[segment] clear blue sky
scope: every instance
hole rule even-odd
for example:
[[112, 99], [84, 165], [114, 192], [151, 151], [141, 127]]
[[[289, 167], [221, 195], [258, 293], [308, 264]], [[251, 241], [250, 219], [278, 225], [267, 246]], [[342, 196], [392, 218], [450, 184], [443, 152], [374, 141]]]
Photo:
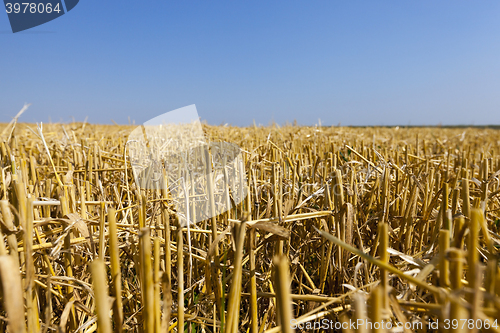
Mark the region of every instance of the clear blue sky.
[[313, 125], [320, 119], [324, 125], [463, 124], [500, 124], [500, 0], [456, 1], [419, 0], [395, 1], [271, 0], [153, 1], [82, 0], [72, 11], [55, 20], [24, 32], [12, 34], [6, 13], [0, 11], [0, 122], [10, 121], [25, 102], [33, 103], [20, 121], [70, 121], [71, 117], [96, 123], [128, 123], [128, 117], [140, 123], [165, 112], [195, 103], [200, 117], [212, 124], [228, 123], [236, 125], [267, 124], [273, 120], [280, 124], [296, 119], [299, 124]]

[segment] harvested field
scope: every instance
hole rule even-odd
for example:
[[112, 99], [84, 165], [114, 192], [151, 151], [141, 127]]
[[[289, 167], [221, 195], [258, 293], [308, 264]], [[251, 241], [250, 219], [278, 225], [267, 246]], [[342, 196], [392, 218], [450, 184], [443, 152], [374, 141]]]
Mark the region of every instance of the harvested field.
[[[419, 330], [418, 322], [430, 331], [500, 331], [500, 282], [499, 259], [500, 239], [500, 130], [484, 128], [363, 128], [278, 126], [241, 128], [203, 125], [208, 140], [232, 142], [242, 149], [249, 194], [236, 208], [187, 228], [181, 227], [168, 190], [146, 190], [136, 187], [126, 149], [127, 138], [134, 126], [72, 124], [6, 124], [2, 125], [0, 197], [1, 219], [0, 250], [0, 332], [245, 332], [340, 331], [339, 325], [359, 320], [386, 324], [384, 329], [374, 327], [372, 332], [395, 331], [399, 323], [406, 333]], [[370, 325], [349, 326], [344, 331], [370, 332]]]

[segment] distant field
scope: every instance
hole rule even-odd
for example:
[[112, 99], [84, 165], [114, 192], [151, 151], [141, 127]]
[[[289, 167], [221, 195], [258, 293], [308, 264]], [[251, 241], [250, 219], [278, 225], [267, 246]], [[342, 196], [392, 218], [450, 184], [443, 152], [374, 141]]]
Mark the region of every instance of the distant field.
[[[390, 332], [399, 324], [407, 333], [418, 330], [468, 332], [480, 327], [484, 331], [500, 332], [500, 197], [500, 129], [491, 127], [379, 127], [375, 128], [275, 126], [261, 127], [202, 126], [208, 141], [225, 141], [238, 145], [242, 151], [248, 197], [231, 210], [187, 228], [179, 227], [179, 218], [169, 190], [143, 190], [136, 185], [126, 149], [128, 136], [135, 126], [72, 124], [22, 124], [0, 125], [0, 153], [2, 168], [0, 183], [1, 232], [0, 237], [0, 332], [251, 332], [334, 331], [359, 332]], [[218, 194], [192, 187], [189, 197], [203, 211], [215, 211], [222, 200], [234, 201], [234, 194], [228, 189]], [[215, 166], [202, 158], [206, 170]], [[346, 325], [363, 319], [366, 325]]]

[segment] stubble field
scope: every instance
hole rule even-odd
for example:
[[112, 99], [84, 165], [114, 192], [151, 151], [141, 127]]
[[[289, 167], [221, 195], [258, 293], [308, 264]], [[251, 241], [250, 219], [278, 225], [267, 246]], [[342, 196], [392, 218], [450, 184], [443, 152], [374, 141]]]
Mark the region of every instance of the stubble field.
[[[127, 139], [134, 126], [72, 124], [2, 124], [0, 196], [1, 220], [0, 249], [0, 332], [244, 332], [339, 331], [343, 324], [345, 332], [415, 331], [421, 329], [462, 332], [478, 330], [499, 332], [500, 304], [499, 237], [500, 221], [500, 130], [484, 128], [365, 128], [278, 126], [256, 127], [202, 126], [208, 141], [227, 141], [241, 147], [247, 187], [245, 199], [227, 212], [186, 227], [180, 227], [177, 209], [167, 189], [147, 190], [137, 187], [127, 153]], [[233, 192], [211, 193], [189, 188], [191, 199], [207, 198], [197, 205], [204, 211], [216, 211], [217, 201], [233, 202]], [[207, 169], [214, 166], [206, 159], [202, 160]], [[346, 325], [363, 320], [367, 325]]]

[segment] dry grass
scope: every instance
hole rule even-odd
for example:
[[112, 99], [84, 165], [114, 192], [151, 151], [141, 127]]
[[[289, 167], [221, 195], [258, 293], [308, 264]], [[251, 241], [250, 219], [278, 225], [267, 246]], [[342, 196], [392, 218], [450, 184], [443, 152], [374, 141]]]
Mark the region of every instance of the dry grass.
[[[130, 126], [105, 126], [76, 123], [46, 125], [42, 127], [14, 123], [2, 126], [0, 195], [1, 221], [0, 248], [0, 332], [159, 332], [176, 331], [193, 332], [291, 332], [290, 319], [308, 331], [311, 324], [326, 319], [341, 323], [359, 319], [397, 323], [425, 323], [457, 319], [460, 325], [454, 331], [475, 331], [467, 325], [462, 329], [463, 319], [474, 320], [474, 327], [489, 320], [491, 332], [500, 330], [492, 324], [500, 315], [499, 229], [500, 225], [500, 131], [491, 129], [399, 128], [328, 128], [285, 126], [240, 128], [203, 126], [209, 140], [233, 142], [242, 148], [250, 193], [242, 204], [223, 214], [191, 227], [189, 240], [187, 229], [181, 227], [167, 190], [141, 190], [136, 187], [125, 149]], [[207, 192], [209, 209], [214, 210], [214, 198]], [[366, 332], [365, 326], [356, 331]]]

